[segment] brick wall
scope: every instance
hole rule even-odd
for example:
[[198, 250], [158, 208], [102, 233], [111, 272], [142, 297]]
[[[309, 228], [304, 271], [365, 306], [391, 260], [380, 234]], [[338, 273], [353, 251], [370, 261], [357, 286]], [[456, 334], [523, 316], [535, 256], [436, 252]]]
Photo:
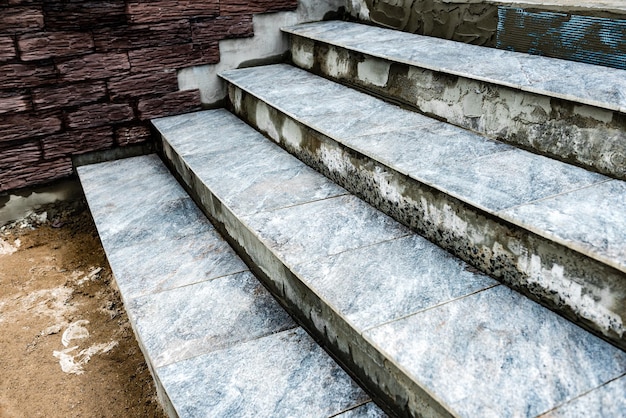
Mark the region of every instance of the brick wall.
[[187, 66], [216, 63], [219, 59], [218, 40], [253, 36], [252, 14], [296, 9], [297, 0], [250, 1], [238, 0], [162, 0], [140, 1], [118, 0], [0, 0], [0, 192], [51, 181], [72, 174], [71, 155], [143, 142], [149, 139], [148, 119], [196, 110], [200, 105], [198, 90], [178, 91], [177, 70]]

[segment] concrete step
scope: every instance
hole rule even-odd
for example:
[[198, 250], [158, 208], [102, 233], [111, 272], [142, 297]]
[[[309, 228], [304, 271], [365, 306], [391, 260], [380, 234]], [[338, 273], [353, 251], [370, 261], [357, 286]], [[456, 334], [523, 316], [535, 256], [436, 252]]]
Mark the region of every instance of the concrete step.
[[[213, 110], [152, 121], [161, 136], [163, 153], [189, 190], [243, 256], [278, 300], [349, 370], [385, 408], [397, 415], [424, 416], [532, 416], [583, 411], [588, 417], [625, 409], [626, 354], [622, 351], [474, 269], [342, 189], [224, 110]], [[612, 400], [606, 407], [601, 403], [608, 398]], [[301, 81], [294, 78], [292, 88]]]
[[156, 155], [150, 155], [80, 167], [78, 171], [89, 205], [134, 331], [156, 383], [160, 400], [171, 417], [230, 416], [334, 416], [345, 413], [349, 416], [383, 416], [383, 412], [370, 402], [368, 396], [350, 378], [290, 317], [271, 296], [217, 232]]
[[228, 71], [221, 76], [229, 82], [230, 99], [237, 114], [302, 160], [374, 206], [481, 270], [620, 346], [626, 349], [626, 216], [626, 183], [504, 144], [407, 110], [287, 65], [275, 65]]
[[626, 70], [622, 70], [484, 47], [348, 22], [331, 21], [306, 24], [282, 29], [291, 35], [291, 50], [293, 62], [300, 67], [332, 79], [361, 88], [405, 105], [422, 113], [532, 151], [591, 169], [619, 179], [626, 179]]

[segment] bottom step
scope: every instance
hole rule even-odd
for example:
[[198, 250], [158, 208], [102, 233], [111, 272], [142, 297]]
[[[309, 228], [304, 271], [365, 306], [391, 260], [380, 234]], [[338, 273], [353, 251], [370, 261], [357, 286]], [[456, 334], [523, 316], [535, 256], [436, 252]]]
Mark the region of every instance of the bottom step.
[[156, 382], [161, 402], [170, 416], [190, 417], [211, 416], [384, 416], [382, 412], [350, 378], [283, 310], [218, 234], [157, 157], [151, 155], [80, 167], [78, 171], [90, 208], [136, 336]]

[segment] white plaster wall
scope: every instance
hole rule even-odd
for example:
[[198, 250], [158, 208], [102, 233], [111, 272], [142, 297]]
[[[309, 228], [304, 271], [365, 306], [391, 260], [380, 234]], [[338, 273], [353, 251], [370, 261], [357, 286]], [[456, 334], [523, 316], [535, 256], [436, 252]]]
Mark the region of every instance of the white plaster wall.
[[250, 38], [221, 40], [219, 44], [220, 50], [220, 62], [216, 64], [191, 67], [183, 69], [178, 72], [178, 81], [180, 90], [200, 89], [202, 103], [211, 104], [226, 98], [226, 89], [224, 84], [217, 76], [221, 71], [237, 68], [243, 63], [253, 60], [258, 60], [277, 56], [286, 52], [289, 47], [288, 38], [279, 31], [281, 27], [293, 25], [300, 23], [321, 20], [328, 11], [336, 11], [341, 7], [345, 7], [345, 0], [300, 0], [297, 11], [262, 14], [253, 16], [254, 32], [254, 37]]

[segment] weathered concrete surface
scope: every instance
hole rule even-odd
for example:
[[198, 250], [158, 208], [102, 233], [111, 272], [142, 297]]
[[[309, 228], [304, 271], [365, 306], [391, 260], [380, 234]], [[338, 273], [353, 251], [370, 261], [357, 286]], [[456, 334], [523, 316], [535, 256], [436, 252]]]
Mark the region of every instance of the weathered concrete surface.
[[[395, 123], [380, 118], [376, 121], [353, 109], [371, 100], [359, 93], [342, 99], [331, 84], [328, 91], [317, 82], [308, 85], [290, 70], [289, 79], [294, 81], [288, 98], [271, 89], [257, 97], [241, 88], [260, 79], [264, 86], [282, 84], [277, 66], [267, 70], [275, 76], [257, 75], [231, 73], [225, 77], [235, 84], [228, 87], [235, 112], [299, 158], [347, 189], [476, 267], [618, 345], [624, 347], [624, 323], [626, 316], [626, 281], [622, 256], [599, 258], [594, 247], [586, 249], [566, 240], [556, 242], [553, 234], [536, 234], [529, 224], [504, 214], [507, 207], [516, 207], [551, 193], [560, 194], [564, 189], [550, 191], [564, 171], [550, 168], [537, 158], [526, 161], [522, 151], [512, 151], [504, 144], [477, 144], [478, 136], [455, 143], [460, 132], [447, 132], [445, 125], [438, 129], [425, 122], [412, 128], [401, 124], [410, 120], [408, 111], [401, 111]], [[562, 187], [578, 187], [607, 180], [596, 174], [576, 174], [579, 169], [571, 167], [563, 179]], [[319, 96], [312, 103], [307, 94], [299, 95], [296, 91], [313, 89], [313, 84]], [[502, 160], [524, 167], [517, 170], [501, 168]], [[492, 169], [477, 168], [486, 157]], [[491, 199], [503, 192], [508, 196], [505, 200]], [[354, 108], [343, 112], [337, 103]], [[618, 231], [621, 225], [606, 224]], [[467, 152], [466, 161], [457, 154]], [[580, 175], [578, 186], [571, 183]], [[493, 171], [512, 175], [492, 175]], [[460, 181], [447, 181], [450, 175]], [[555, 174], [542, 177], [547, 171]], [[522, 184], [533, 185], [529, 190]], [[326, 102], [322, 97], [335, 99]], [[495, 183], [487, 178], [499, 179]]]
[[[529, 59], [517, 69], [509, 68], [508, 52], [487, 49], [472, 51], [475, 58], [473, 62], [458, 57], [457, 50], [460, 45], [450, 45], [449, 56], [465, 63], [462, 75], [445, 57], [445, 43], [438, 43], [430, 59], [418, 54], [415, 46], [408, 49], [406, 35], [386, 34], [379, 29], [374, 29], [378, 41], [368, 44], [365, 40], [370, 28], [346, 23], [328, 24], [326, 33], [320, 34], [322, 24], [293, 28], [292, 57], [295, 64], [303, 68], [348, 84], [357, 86], [402, 103], [423, 113], [526, 149], [581, 166], [621, 179], [626, 179], [626, 124], [625, 107], [622, 96], [626, 93], [625, 87], [619, 85], [619, 80], [626, 72], [613, 69], [599, 72], [598, 67], [581, 64], [570, 65], [563, 61], [544, 59]], [[614, 92], [607, 92], [606, 99], [616, 98], [616, 102], [611, 104], [602, 97], [601, 89], [590, 88], [593, 84], [602, 85], [603, 81], [594, 77], [605, 73], [616, 77], [616, 83], [604, 84], [615, 88]], [[352, 37], [363, 40], [351, 42], [330, 33], [349, 32]], [[499, 72], [499, 67], [507, 69], [505, 78]], [[565, 84], [554, 78], [555, 74], [564, 78]], [[425, 42], [422, 37], [414, 42]]]

